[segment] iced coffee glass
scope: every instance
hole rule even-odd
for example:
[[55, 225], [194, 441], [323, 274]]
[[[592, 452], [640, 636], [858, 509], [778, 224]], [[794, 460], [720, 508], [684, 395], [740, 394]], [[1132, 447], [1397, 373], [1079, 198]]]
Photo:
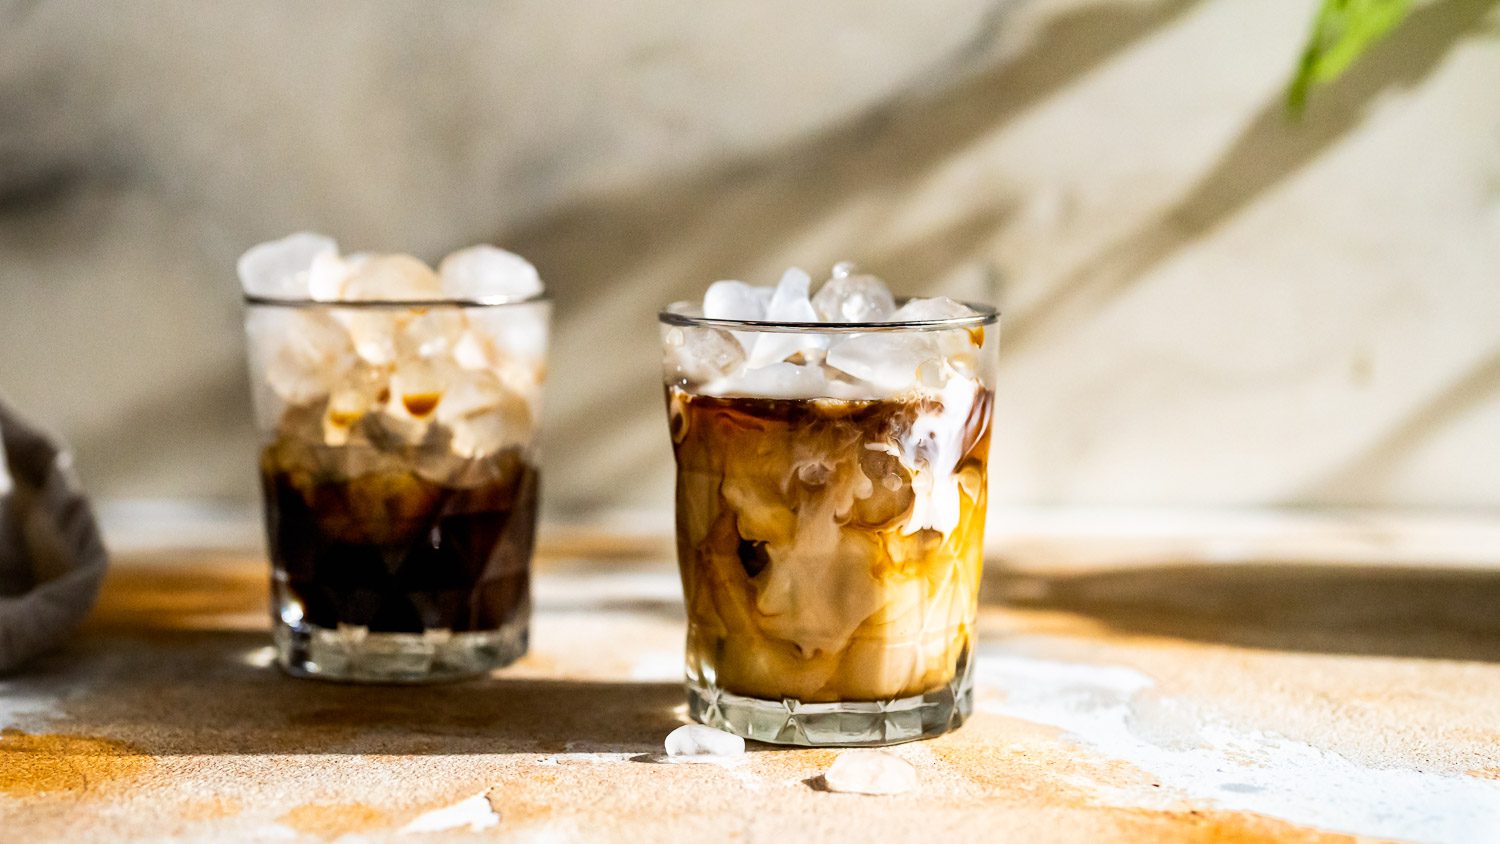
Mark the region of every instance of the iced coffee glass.
[[751, 739], [786, 744], [843, 746], [888, 744], [936, 735], [960, 725], [972, 707], [970, 681], [986, 501], [986, 475], [998, 333], [995, 309], [946, 299], [909, 300], [899, 307], [880, 281], [842, 264], [812, 298], [807, 274], [791, 270], [774, 289], [721, 281], [710, 287], [703, 303], [676, 303], [660, 314], [670, 432], [676, 459], [676, 542], [688, 617], [685, 673], [693, 718]]
[[451, 254], [437, 272], [407, 255], [340, 255], [332, 240], [304, 233], [254, 248], [241, 259], [251, 380], [262, 445], [259, 464], [272, 569], [272, 624], [279, 665], [292, 675], [364, 682], [421, 682], [477, 675], [511, 662], [526, 651], [530, 608], [529, 579], [538, 490], [535, 443], [550, 310], [534, 268], [516, 256], [483, 245]]

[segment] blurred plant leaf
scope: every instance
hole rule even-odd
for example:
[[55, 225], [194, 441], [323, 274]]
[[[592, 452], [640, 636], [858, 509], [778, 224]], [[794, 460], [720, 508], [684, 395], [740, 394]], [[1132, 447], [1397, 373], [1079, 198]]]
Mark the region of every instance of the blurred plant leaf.
[[1412, 6], [1412, 0], [1323, 0], [1294, 76], [1288, 87], [1286, 104], [1290, 115], [1299, 116], [1304, 112], [1308, 95], [1313, 86], [1335, 80], [1368, 48], [1387, 34], [1402, 21]]

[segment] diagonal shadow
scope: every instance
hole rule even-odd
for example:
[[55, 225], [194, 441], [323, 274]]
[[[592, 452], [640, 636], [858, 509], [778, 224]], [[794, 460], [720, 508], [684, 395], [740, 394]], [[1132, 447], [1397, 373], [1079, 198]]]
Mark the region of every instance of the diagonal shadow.
[[1271, 650], [1500, 662], [1500, 618], [1493, 609], [1500, 604], [1500, 571], [1396, 566], [1322, 565], [1293, 560], [1239, 564], [1184, 564], [1138, 567], [1083, 574], [1040, 577], [993, 569], [986, 571], [985, 601], [1022, 608], [1073, 613], [1095, 619], [1122, 633], [1166, 637]]
[[[1088, 6], [1053, 17], [1022, 53], [934, 92], [918, 90], [872, 107], [816, 135], [751, 158], [662, 183], [651, 183], [580, 202], [501, 237], [530, 258], [555, 282], [553, 293], [564, 320], [573, 319], [597, 287], [642, 272], [657, 256], [681, 252], [691, 256], [675, 277], [642, 279], [642, 286], [670, 285], [662, 301], [696, 292], [705, 279], [738, 273], [814, 225], [834, 208], [865, 196], [897, 194], [959, 151], [1128, 49], [1134, 43], [1184, 14], [1197, 0], [1166, 0], [1144, 7], [1134, 4]], [[959, 52], [966, 57], [977, 52], [972, 42]], [[948, 76], [961, 72], [945, 61]]]
[[63, 650], [26, 667], [21, 674], [5, 678], [7, 694], [59, 699], [40, 725], [45, 731], [108, 737], [156, 755], [191, 754], [398, 754], [405, 755], [591, 752], [644, 753], [659, 749], [661, 737], [681, 723], [675, 712], [684, 699], [679, 683], [523, 677], [527, 659], [514, 670], [475, 681], [425, 686], [350, 685], [289, 678], [267, 664], [266, 571], [257, 566], [200, 564], [191, 566], [136, 564], [111, 571], [98, 607], [75, 641]]
[[1351, 491], [1371, 488], [1404, 456], [1447, 424], [1464, 416], [1500, 391], [1500, 352], [1482, 361], [1430, 399], [1347, 462], [1327, 472], [1304, 487], [1299, 498], [1306, 500], [1325, 500], [1332, 497], [1348, 501]]
[[[796, 241], [849, 204], [881, 200], [910, 189], [962, 150], [1185, 13], [1196, 0], [1167, 0], [1149, 5], [1124, 4], [1087, 7], [1055, 15], [1021, 53], [976, 72], [967, 66], [993, 36], [987, 26], [923, 85], [813, 136], [762, 155], [659, 183], [640, 185], [581, 201], [499, 238], [534, 261], [551, 282], [558, 328], [554, 372], [567, 378], [570, 391], [558, 398], [549, 417], [548, 442], [564, 442], [575, 457], [608, 452], [610, 469], [594, 477], [599, 489], [629, 481], [638, 470], [658, 464], [666, 449], [638, 451], [631, 458], [617, 455], [621, 412], [636, 420], [657, 408], [639, 399], [656, 393], [658, 357], [652, 310], [644, 305], [697, 295], [707, 279], [747, 275], [769, 256], [793, 249]], [[881, 273], [921, 281], [940, 277], [966, 261], [1009, 218], [1012, 208], [993, 200], [955, 222], [912, 243], [846, 247], [850, 257]], [[634, 367], [598, 365], [594, 358], [601, 326], [627, 319], [643, 328], [620, 336], [610, 351], [617, 361], [636, 360]], [[817, 262], [821, 257], [799, 253], [797, 261]]]
[[1006, 349], [1015, 350], [1064, 323], [1102, 308], [1173, 253], [1226, 222], [1266, 192], [1302, 170], [1363, 122], [1372, 101], [1392, 87], [1409, 87], [1428, 77], [1460, 39], [1482, 24], [1491, 0], [1441, 0], [1413, 11], [1395, 34], [1371, 50], [1357, 68], [1320, 92], [1304, 126], [1289, 126], [1279, 91], [1264, 103], [1254, 119], [1191, 191], [1164, 213], [1118, 240], [1069, 275], [1025, 313], [1013, 314], [1006, 327]]
[[[1011, 0], [999, 0], [973, 37], [905, 93], [812, 136], [753, 158], [581, 201], [498, 238], [527, 256], [543, 270], [556, 306], [557, 333], [569, 341], [594, 335], [601, 322], [628, 319], [649, 326], [652, 313], [631, 311], [647, 298], [663, 302], [697, 293], [706, 279], [741, 273], [786, 247], [845, 203], [900, 194], [966, 147], [1186, 13], [1198, 0], [1169, 0], [1089, 6], [1053, 15], [1023, 51], [976, 72], [972, 66], [988, 53]], [[622, 366], [584, 366], [585, 356], [557, 352], [579, 408], [564, 395], [552, 420], [598, 415], [598, 409], [646, 408], [638, 400], [643, 389], [656, 394], [656, 337], [646, 329], [617, 352], [621, 358], [639, 361], [622, 380]], [[967, 257], [964, 244], [980, 243], [984, 226], [1002, 227], [1010, 208], [993, 204], [954, 225], [963, 231], [942, 231], [901, 253], [885, 247], [854, 259], [887, 261], [918, 278], [935, 278]], [[606, 446], [611, 431], [565, 421], [545, 436], [582, 453]], [[120, 440], [119, 432], [139, 432], [145, 408], [84, 434], [81, 451], [97, 452]], [[217, 425], [225, 411], [243, 413], [248, 396], [226, 392], [201, 416], [205, 425]], [[195, 382], [151, 407], [201, 405], [202, 385]], [[611, 473], [617, 483], [655, 460], [648, 452]], [[136, 446], [128, 464], [147, 458], [155, 449]], [[665, 255], [672, 260], [669, 273], [650, 271]]]

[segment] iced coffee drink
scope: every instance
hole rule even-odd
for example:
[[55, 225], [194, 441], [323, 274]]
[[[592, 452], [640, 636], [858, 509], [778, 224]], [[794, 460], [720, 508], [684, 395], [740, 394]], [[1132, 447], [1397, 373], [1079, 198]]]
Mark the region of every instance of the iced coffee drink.
[[409, 255], [342, 254], [330, 239], [302, 233], [253, 248], [239, 262], [246, 294], [250, 366], [257, 416], [265, 440], [259, 460], [272, 571], [273, 627], [280, 666], [294, 675], [370, 682], [418, 682], [479, 674], [516, 659], [527, 647], [530, 563], [539, 487], [534, 448], [548, 328], [548, 307], [535, 268], [517, 256], [486, 245], [449, 254], [436, 271]]
[[995, 310], [939, 298], [896, 302], [883, 283], [841, 264], [812, 297], [808, 275], [791, 269], [773, 289], [728, 281], [712, 284], [701, 303], [677, 303], [661, 314], [669, 424], [677, 465], [677, 544], [688, 615], [686, 666], [690, 710], [697, 720], [761, 741], [815, 745], [887, 744], [938, 734], [961, 724], [970, 708], [969, 677], [980, 574], [997, 334]]

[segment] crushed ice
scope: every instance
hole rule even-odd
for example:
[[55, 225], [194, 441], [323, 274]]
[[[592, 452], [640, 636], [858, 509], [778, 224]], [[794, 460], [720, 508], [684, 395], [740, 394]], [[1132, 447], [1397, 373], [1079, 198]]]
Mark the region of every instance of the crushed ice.
[[[547, 338], [547, 314], [544, 306], [486, 307], [337, 307], [344, 302], [403, 302], [460, 299], [527, 300], [544, 290], [536, 269], [521, 257], [485, 244], [450, 253], [435, 271], [412, 255], [340, 254], [337, 244], [326, 236], [304, 232], [252, 247], [238, 260], [238, 272], [245, 292], [252, 296], [326, 303], [328, 308], [253, 308], [247, 317], [253, 368], [268, 390], [256, 396], [268, 429], [294, 421], [306, 427], [306, 438], [337, 448], [361, 435], [396, 444], [446, 443], [454, 458], [480, 458], [528, 442], [537, 417]], [[430, 466], [441, 476], [461, 470], [462, 460]]]
[[[962, 454], [968, 417], [982, 389], [981, 355], [986, 332], [961, 328], [884, 331], [812, 332], [753, 328], [726, 331], [707, 327], [673, 327], [667, 331], [668, 366], [697, 393], [723, 397], [820, 398], [840, 400], [925, 399], [910, 438], [900, 443], [872, 445], [897, 457], [912, 474], [917, 502], [903, 531], [909, 534], [929, 527], [947, 533], [958, 521], [957, 463]], [[810, 275], [797, 268], [788, 269], [775, 287], [761, 287], [734, 280], [713, 282], [704, 295], [701, 313], [705, 318], [755, 322], [848, 324], [853, 323], [924, 323], [973, 316], [978, 312], [948, 297], [910, 299], [899, 306], [884, 281], [843, 261], [813, 293]]]

